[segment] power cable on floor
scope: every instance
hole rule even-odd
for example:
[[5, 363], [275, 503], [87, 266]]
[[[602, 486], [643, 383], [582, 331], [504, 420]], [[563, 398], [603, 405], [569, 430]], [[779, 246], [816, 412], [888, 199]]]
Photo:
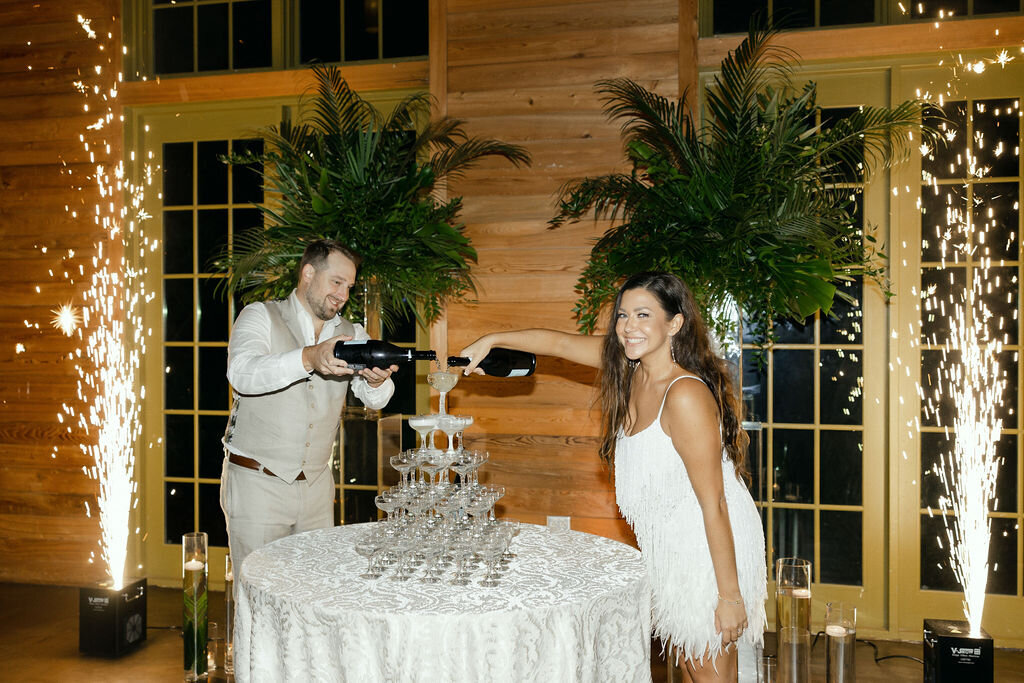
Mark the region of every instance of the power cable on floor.
[[[873, 657], [876, 664], [888, 659], [899, 658], [908, 659], [923, 664], [923, 660], [914, 656], [899, 654], [888, 655], [879, 657], [879, 651], [877, 646], [873, 641], [862, 639], [856, 639], [857, 642], [866, 644], [873, 648]], [[812, 651], [820, 636], [824, 635], [825, 631], [818, 631], [815, 635], [814, 639], [811, 645]]]

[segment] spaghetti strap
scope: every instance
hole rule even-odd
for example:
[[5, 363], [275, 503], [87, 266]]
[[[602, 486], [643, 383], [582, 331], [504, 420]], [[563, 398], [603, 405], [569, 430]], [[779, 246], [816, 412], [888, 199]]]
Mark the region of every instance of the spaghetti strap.
[[698, 376], [692, 375], [680, 375], [671, 381], [665, 391], [661, 405], [655, 423], [660, 423], [661, 418], [665, 404], [667, 400], [667, 394], [676, 381], [680, 379], [694, 379], [706, 385], [707, 387], [707, 383], [703, 379]]

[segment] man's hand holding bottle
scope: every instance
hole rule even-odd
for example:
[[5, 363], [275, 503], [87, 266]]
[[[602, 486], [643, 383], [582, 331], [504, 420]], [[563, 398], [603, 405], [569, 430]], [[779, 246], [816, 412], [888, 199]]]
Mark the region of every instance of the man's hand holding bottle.
[[350, 367], [349, 363], [335, 355], [335, 347], [340, 343], [352, 341], [352, 337], [348, 335], [338, 335], [321, 343], [303, 348], [302, 357], [304, 367], [307, 371], [329, 376], [338, 376], [358, 374], [366, 380], [369, 386], [375, 388], [379, 386], [398, 370], [398, 366], [392, 364], [385, 369], [377, 367]]

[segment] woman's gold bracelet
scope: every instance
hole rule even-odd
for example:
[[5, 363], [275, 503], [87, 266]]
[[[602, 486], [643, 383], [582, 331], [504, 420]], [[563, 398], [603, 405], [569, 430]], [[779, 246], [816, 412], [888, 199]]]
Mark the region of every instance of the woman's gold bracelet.
[[743, 605], [743, 599], [741, 598], [737, 600], [730, 600], [725, 598], [719, 593], [719, 600], [728, 604], [737, 605]]

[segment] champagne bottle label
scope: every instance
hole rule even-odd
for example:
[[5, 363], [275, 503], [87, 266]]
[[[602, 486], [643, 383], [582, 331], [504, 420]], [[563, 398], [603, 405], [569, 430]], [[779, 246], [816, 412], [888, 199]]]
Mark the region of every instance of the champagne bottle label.
[[518, 377], [531, 375], [532, 369], [523, 368], [525, 369], [514, 369], [509, 371], [508, 377]]

